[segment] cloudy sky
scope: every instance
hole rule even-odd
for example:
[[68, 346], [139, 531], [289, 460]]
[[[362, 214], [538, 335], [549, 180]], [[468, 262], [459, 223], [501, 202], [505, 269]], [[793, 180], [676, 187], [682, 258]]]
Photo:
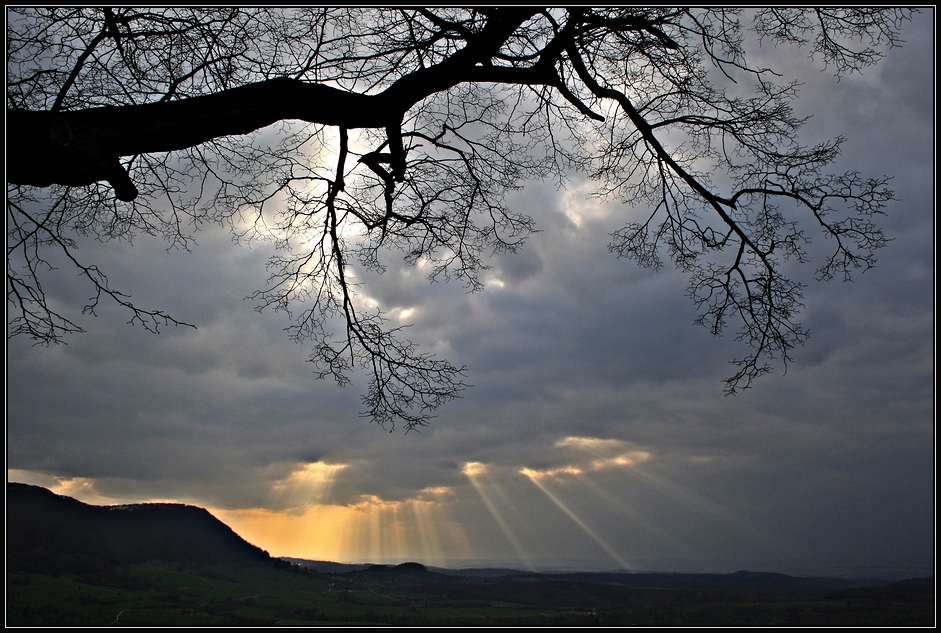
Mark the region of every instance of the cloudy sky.
[[[364, 379], [343, 390], [314, 378], [305, 348], [288, 340], [284, 314], [257, 313], [244, 297], [264, 284], [267, 246], [237, 247], [223, 230], [200, 231], [194, 252], [165, 251], [165, 244], [142, 235], [133, 244], [80, 242], [81, 254], [142, 305], [160, 308], [199, 328], [169, 328], [157, 336], [130, 325], [121, 309], [103, 304], [97, 317], [78, 317], [87, 332], [48, 349], [21, 338], [10, 340], [7, 354], [8, 480], [35, 483], [95, 504], [172, 500], [206, 507], [245, 538], [277, 555], [352, 562], [418, 561], [438, 565], [499, 565], [535, 569], [769, 570], [795, 573], [926, 574], [933, 563], [933, 334], [934, 224], [933, 15], [929, 9], [904, 28], [905, 47], [891, 51], [879, 66], [838, 81], [794, 51], [770, 49], [759, 60], [803, 81], [796, 112], [812, 116], [801, 137], [806, 143], [845, 134], [848, 139], [836, 170], [892, 176], [897, 197], [881, 224], [894, 240], [880, 253], [877, 267], [847, 284], [813, 282], [813, 264], [796, 271], [808, 285], [802, 321], [812, 335], [785, 373], [780, 365], [746, 392], [725, 398], [721, 380], [734, 372], [728, 361], [744, 354], [731, 337], [715, 338], [692, 322], [697, 315], [681, 272], [647, 270], [608, 254], [609, 233], [625, 225], [629, 208], [590, 200], [591, 184], [575, 176], [566, 191], [535, 182], [513, 196], [512, 205], [534, 215], [540, 230], [519, 254], [495, 258], [485, 291], [468, 295], [459, 284], [427, 284], [422, 271], [395, 263], [381, 276], [362, 275], [362, 293], [411, 324], [410, 338], [468, 370], [469, 390], [419, 433], [388, 432], [359, 416]], [[47, 293], [63, 306], [81, 307], [89, 291], [65, 268], [48, 282]]]

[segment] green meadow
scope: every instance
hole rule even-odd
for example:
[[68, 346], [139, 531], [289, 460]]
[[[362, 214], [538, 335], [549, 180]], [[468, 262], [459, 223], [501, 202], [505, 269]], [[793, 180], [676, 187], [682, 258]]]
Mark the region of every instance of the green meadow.
[[[728, 592], [629, 587], [615, 583], [564, 582], [530, 577], [476, 578], [445, 576], [429, 572], [322, 574], [275, 561], [270, 563], [190, 566], [156, 562], [129, 565], [108, 576], [61, 575], [57, 577], [19, 571], [8, 572], [7, 597], [7, 624], [13, 626], [104, 626], [245, 626], [430, 625], [463, 626], [529, 625], [554, 626], [601, 625], [758, 625], [909, 626], [930, 625], [934, 619], [931, 602], [903, 602], [853, 597], [807, 600], [760, 599]], [[570, 596], [569, 604], [558, 596]]]
[[354, 581], [341, 575], [329, 575], [269, 565], [240, 566], [235, 564], [215, 565], [196, 570], [155, 562], [129, 566], [126, 576], [111, 578], [108, 584], [93, 584], [65, 576], [57, 578], [31, 573], [13, 572], [8, 575], [8, 625], [186, 625], [361, 625], [438, 623], [475, 625], [496, 623], [507, 618], [541, 621], [556, 620], [574, 624], [573, 618], [588, 623], [588, 615], [564, 610], [552, 611], [515, 606], [468, 605], [403, 591], [391, 591], [381, 585]]

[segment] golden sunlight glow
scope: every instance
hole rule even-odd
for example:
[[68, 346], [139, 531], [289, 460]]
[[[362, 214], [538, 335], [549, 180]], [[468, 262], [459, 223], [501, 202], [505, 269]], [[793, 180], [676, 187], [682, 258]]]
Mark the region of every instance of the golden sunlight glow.
[[321, 503], [325, 502], [334, 483], [337, 473], [348, 466], [344, 464], [328, 464], [319, 461], [311, 463], [303, 464], [292, 472], [286, 478], [276, 481], [272, 486], [270, 496], [276, 505], [292, 508], [302, 507], [314, 503]]
[[262, 509], [245, 509], [237, 510], [211, 509], [212, 513], [226, 523], [244, 539], [276, 555], [348, 562], [394, 563], [409, 560], [420, 560], [427, 564], [445, 565], [449, 560], [473, 558], [473, 553], [462, 524], [451, 521], [438, 497], [451, 491], [446, 488], [424, 489], [416, 498], [390, 502], [374, 495], [365, 495], [352, 505], [310, 504], [298, 515]]
[[[475, 555], [463, 525], [451, 518], [447, 506], [452, 489], [442, 486], [425, 488], [411, 498], [400, 500], [386, 500], [374, 495], [363, 495], [352, 504], [342, 505], [328, 502], [329, 493], [338, 474], [349, 466], [345, 464], [329, 464], [320, 461], [299, 465], [272, 484], [267, 505], [281, 510], [266, 508], [223, 509], [188, 499], [203, 506], [247, 541], [266, 550], [273, 555], [348, 562], [396, 563], [417, 559], [426, 564], [446, 566], [450, 561], [473, 559]], [[10, 469], [7, 480], [42, 486], [55, 492], [97, 505], [150, 502], [181, 503], [179, 499], [127, 499], [106, 496], [96, 489], [96, 480], [89, 478], [64, 478], [36, 472]]]
[[591, 462], [591, 470], [602, 470], [610, 468], [626, 468], [647, 461], [652, 457], [649, 452], [641, 451], [632, 451], [630, 452], [608, 458], [602, 458], [596, 459]]
[[429, 487], [422, 490], [421, 492], [424, 496], [424, 494], [438, 495], [449, 494], [452, 492], [451, 489], [445, 486], [440, 486], [438, 487]]
[[556, 447], [583, 449], [599, 452], [607, 450], [618, 450], [624, 447], [626, 443], [620, 440], [585, 437], [568, 436], [554, 443]]
[[519, 472], [532, 480], [541, 479], [547, 477], [557, 477], [561, 475], [579, 475], [583, 474], [582, 469], [572, 466], [559, 467], [561, 468], [542, 470], [538, 470], [527, 468], [522, 468]]
[[487, 467], [485, 464], [478, 462], [467, 462], [464, 466], [462, 473], [469, 477], [473, 477], [484, 473], [487, 471]]
[[627, 468], [650, 460], [654, 457], [651, 452], [636, 449], [631, 443], [615, 439], [609, 439], [568, 436], [555, 443], [555, 447], [593, 454], [596, 458], [588, 462], [549, 471], [541, 471], [543, 477], [552, 474], [581, 474], [574, 471], [596, 471], [614, 468]]

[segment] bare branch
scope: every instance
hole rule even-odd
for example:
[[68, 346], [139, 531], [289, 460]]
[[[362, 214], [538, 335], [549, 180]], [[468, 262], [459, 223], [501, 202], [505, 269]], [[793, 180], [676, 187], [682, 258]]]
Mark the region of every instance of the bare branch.
[[[127, 240], [139, 232], [163, 236], [171, 247], [190, 248], [191, 231], [208, 222], [229, 224], [239, 242], [269, 238], [277, 247], [266, 287], [252, 294], [260, 309], [284, 310], [294, 320], [288, 335], [312, 343], [317, 374], [346, 385], [357, 368], [369, 376], [364, 415], [390, 427], [418, 428], [465, 388], [463, 368], [425, 354], [377, 311], [357, 310], [355, 272], [358, 267], [382, 272], [385, 249], [397, 249], [409, 265], [426, 264], [430, 281], [458, 278], [470, 291], [481, 290], [489, 256], [518, 250], [535, 227], [533, 219], [506, 206], [507, 195], [532, 179], [551, 178], [563, 186], [571, 170], [586, 173], [598, 183], [599, 195], [642, 207], [643, 219], [612, 233], [611, 252], [658, 270], [668, 258], [691, 279], [687, 292], [700, 310], [699, 323], [718, 336], [731, 324], [748, 350], [725, 385], [729, 393], [748, 387], [777, 360], [787, 365], [808, 336], [798, 321], [804, 284], [782, 275], [784, 261], [808, 262], [802, 218], [810, 218], [835, 247], [816, 273], [823, 280], [870, 268], [888, 240], [874, 221], [893, 197], [886, 179], [825, 172], [838, 155], [842, 138], [805, 148], [798, 140], [802, 120], [792, 112], [797, 86], [747, 58], [739, 9], [588, 8], [141, 9], [11, 8], [8, 14], [8, 206], [8, 300], [13, 312], [9, 330], [49, 344], [82, 329], [46, 298], [42, 278], [51, 266], [47, 251], [59, 251], [94, 289], [88, 312], [106, 295], [131, 312], [131, 321], [152, 329], [180, 322], [158, 310], [142, 310], [109, 285], [104, 272], [75, 258], [74, 235]], [[899, 27], [913, 12], [906, 9], [769, 8], [756, 11], [753, 28], [759, 39], [805, 46], [839, 75], [860, 71], [899, 43]], [[756, 85], [750, 97], [740, 95], [744, 77]]]

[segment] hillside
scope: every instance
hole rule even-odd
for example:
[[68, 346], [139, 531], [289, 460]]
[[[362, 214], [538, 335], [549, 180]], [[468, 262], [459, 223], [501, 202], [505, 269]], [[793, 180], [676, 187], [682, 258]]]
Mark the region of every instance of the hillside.
[[121, 566], [154, 560], [192, 564], [229, 563], [249, 563], [269, 560], [268, 553], [244, 541], [227, 526], [202, 508], [180, 504], [159, 503], [110, 506], [92, 506], [68, 497], [57, 495], [44, 488], [18, 483], [7, 483], [7, 551], [9, 568], [34, 570], [38, 567], [48, 572], [105, 563]]

